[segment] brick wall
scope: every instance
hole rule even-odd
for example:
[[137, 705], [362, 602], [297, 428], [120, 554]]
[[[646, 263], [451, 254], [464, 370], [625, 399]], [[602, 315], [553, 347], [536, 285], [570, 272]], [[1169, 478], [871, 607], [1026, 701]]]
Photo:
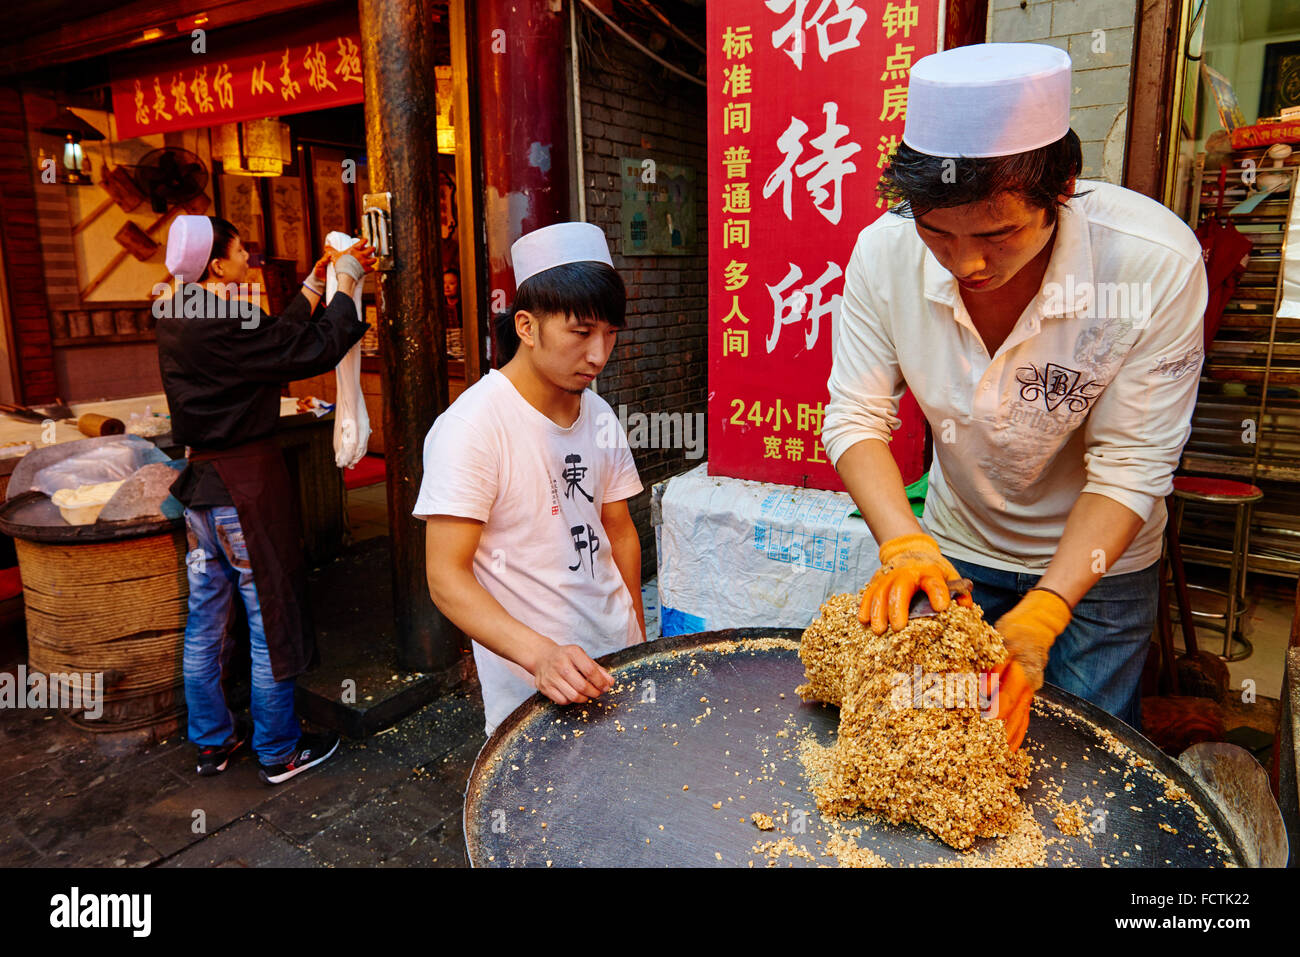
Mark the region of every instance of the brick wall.
[[86, 402], [163, 392], [156, 342], [144, 342], [101, 344], [85, 347], [55, 348], [54, 361], [58, 394], [67, 402]]
[[[629, 413], [706, 413], [707, 404], [707, 322], [706, 123], [705, 90], [684, 80], [662, 80], [663, 69], [611, 36], [607, 52], [619, 58], [616, 64], [585, 56], [581, 75], [587, 220], [606, 229], [616, 266], [628, 287], [628, 323], [596, 387], [616, 412], [625, 404]], [[697, 254], [683, 256], [622, 256], [620, 156], [631, 155], [695, 169]], [[629, 504], [642, 541], [643, 576], [655, 574], [654, 536], [649, 513], [649, 490], [655, 482], [698, 465], [705, 459], [687, 459], [685, 448], [632, 450], [646, 491]]]
[[1121, 185], [1136, 13], [1135, 0], [991, 0], [988, 36], [990, 42], [1038, 42], [1066, 49], [1073, 62], [1071, 125], [1080, 138], [1083, 152], [1083, 177]]
[[21, 94], [13, 84], [2, 84], [0, 88], [0, 250], [6, 258], [10, 315], [19, 379], [13, 386], [19, 401], [29, 405], [55, 399], [55, 380], [43, 265], [40, 249], [32, 162], [27, 149], [26, 120]]

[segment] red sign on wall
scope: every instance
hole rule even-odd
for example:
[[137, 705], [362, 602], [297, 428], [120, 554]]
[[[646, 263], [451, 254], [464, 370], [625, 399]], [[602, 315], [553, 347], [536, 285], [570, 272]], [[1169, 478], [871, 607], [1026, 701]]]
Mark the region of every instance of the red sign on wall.
[[223, 47], [216, 32], [207, 38], [208, 51], [192, 53], [162, 64], [146, 61], [116, 69], [112, 81], [112, 100], [119, 139], [127, 139], [147, 134], [195, 128], [361, 103], [364, 99], [359, 30], [353, 23], [313, 24], [293, 32], [233, 49]]
[[[709, 153], [709, 473], [823, 489], [843, 489], [820, 441], [845, 269], [858, 233], [886, 209], [874, 190], [882, 167], [901, 137], [907, 106], [907, 84], [912, 62], [938, 50], [939, 0], [711, 0], [707, 6]], [[899, 411], [903, 421], [890, 446], [907, 483], [919, 477], [923, 466], [924, 421], [910, 394]]]

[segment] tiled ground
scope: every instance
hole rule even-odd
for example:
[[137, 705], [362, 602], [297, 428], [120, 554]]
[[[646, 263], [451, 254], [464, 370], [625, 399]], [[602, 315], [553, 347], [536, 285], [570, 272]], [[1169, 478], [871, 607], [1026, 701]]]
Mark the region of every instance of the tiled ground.
[[[1258, 696], [1280, 697], [1283, 673], [1283, 662], [1295, 608], [1296, 581], [1273, 576], [1252, 575], [1248, 581], [1249, 599], [1242, 623], [1243, 632], [1253, 645], [1253, 653], [1247, 658], [1229, 664], [1232, 687], [1240, 689], [1244, 680], [1253, 679]], [[1188, 582], [1221, 588], [1226, 571], [1202, 566], [1188, 566]], [[1221, 653], [1224, 645], [1223, 633], [1198, 623], [1197, 640], [1200, 649]], [[1225, 607], [1223, 600], [1194, 590], [1191, 594], [1193, 609], [1222, 614]], [[1183, 650], [1181, 630], [1175, 626], [1174, 633], [1176, 649]]]
[[386, 488], [386, 484], [382, 483], [347, 491], [349, 523], [354, 542], [388, 534]]
[[202, 779], [194, 773], [194, 748], [180, 736], [132, 756], [111, 758], [97, 752], [94, 740], [50, 712], [10, 710], [0, 718], [0, 790], [6, 797], [0, 816], [0, 866], [370, 866], [381, 865], [458, 866], [466, 863], [461, 824], [463, 788], [484, 737], [482, 711], [475, 692], [441, 698], [389, 730], [364, 741], [344, 740], [335, 758], [273, 789], [258, 780], [255, 760], [245, 752], [220, 776]]

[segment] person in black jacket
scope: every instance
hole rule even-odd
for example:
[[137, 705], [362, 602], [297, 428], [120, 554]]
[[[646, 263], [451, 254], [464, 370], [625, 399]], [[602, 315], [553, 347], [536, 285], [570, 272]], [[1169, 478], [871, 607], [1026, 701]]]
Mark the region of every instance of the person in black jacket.
[[[359, 243], [344, 252], [328, 249], [280, 316], [269, 316], [256, 304], [256, 287], [247, 287], [248, 255], [233, 224], [215, 217], [181, 216], [171, 225], [166, 262], [178, 285], [173, 298], [155, 301], [160, 368], [176, 441], [189, 447], [187, 466], [171, 488], [185, 508], [188, 537], [187, 571], [190, 591], [183, 664], [190, 740], [197, 746], [199, 775], [219, 774], [250, 736], [246, 722], [236, 723], [224, 699], [221, 678], [226, 625], [236, 590], [248, 614], [252, 660], [252, 743], [265, 783], [278, 784], [330, 757], [338, 747], [338, 735], [303, 733], [294, 710], [295, 678], [315, 662], [314, 633], [307, 606], [305, 564], [300, 546], [296, 496], [274, 433], [279, 420], [281, 384], [332, 370], [369, 327], [357, 314], [351, 292], [375, 263], [372, 249]], [[340, 290], [322, 309], [325, 275], [333, 261]]]

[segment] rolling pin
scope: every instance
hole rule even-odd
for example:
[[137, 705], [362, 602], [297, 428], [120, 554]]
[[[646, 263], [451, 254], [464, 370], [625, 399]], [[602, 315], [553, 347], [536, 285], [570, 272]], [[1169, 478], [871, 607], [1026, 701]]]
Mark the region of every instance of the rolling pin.
[[93, 437], [125, 434], [125, 424], [120, 419], [93, 413], [87, 413], [82, 415], [76, 420], [78, 429], [87, 436]]

